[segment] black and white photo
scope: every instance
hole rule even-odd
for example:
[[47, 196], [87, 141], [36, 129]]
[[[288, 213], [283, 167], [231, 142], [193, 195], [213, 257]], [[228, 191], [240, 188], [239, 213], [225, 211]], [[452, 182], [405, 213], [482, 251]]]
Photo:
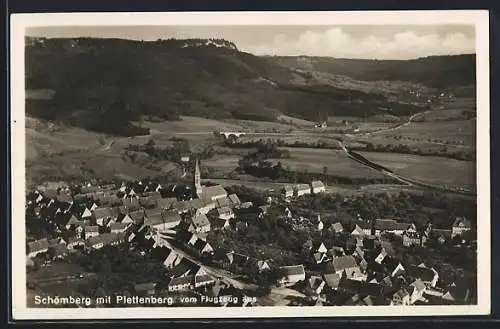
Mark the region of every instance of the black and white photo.
[[490, 305], [490, 280], [488, 14], [480, 11], [426, 11], [417, 12], [163, 13], [21, 14], [12, 16], [11, 63], [13, 314], [18, 319], [193, 318], [437, 315], [488, 314]]

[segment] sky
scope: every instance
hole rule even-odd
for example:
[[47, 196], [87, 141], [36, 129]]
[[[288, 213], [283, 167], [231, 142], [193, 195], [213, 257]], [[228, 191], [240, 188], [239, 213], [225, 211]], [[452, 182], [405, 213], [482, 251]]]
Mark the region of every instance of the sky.
[[138, 40], [152, 40], [172, 38], [223, 38], [234, 42], [240, 50], [259, 55], [298, 56], [302, 55], [313, 56], [327, 56], [341, 58], [387, 59], [409, 59], [434, 55], [450, 55], [475, 53], [475, 34], [474, 25], [386, 25], [301, 26], [195, 26], [63, 26], [28, 28], [25, 35], [40, 37], [85, 37], [118, 38]]

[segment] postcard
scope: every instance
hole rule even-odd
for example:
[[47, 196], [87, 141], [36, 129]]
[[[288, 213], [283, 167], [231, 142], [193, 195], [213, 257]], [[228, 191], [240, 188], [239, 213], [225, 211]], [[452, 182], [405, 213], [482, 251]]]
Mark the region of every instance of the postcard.
[[233, 318], [487, 315], [490, 310], [489, 26], [488, 11], [465, 11], [85, 13], [19, 14], [11, 15], [11, 171], [12, 311], [14, 319], [212, 319]]

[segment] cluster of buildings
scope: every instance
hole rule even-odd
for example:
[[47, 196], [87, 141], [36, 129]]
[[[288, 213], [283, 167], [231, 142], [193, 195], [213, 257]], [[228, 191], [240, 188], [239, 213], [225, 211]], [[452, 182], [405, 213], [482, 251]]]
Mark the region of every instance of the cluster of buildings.
[[317, 181], [313, 181], [309, 184], [305, 184], [287, 185], [284, 186], [281, 191], [281, 195], [285, 198], [299, 197], [305, 195], [322, 193], [326, 192], [326, 187], [324, 183], [318, 180]]
[[[199, 165], [196, 161], [193, 190], [183, 190], [172, 197], [173, 188], [167, 191], [160, 184], [138, 182], [104, 186], [90, 185], [81, 187], [77, 193], [72, 193], [70, 188], [61, 185], [54, 189], [49, 188], [29, 194], [26, 205], [37, 219], [53, 227], [53, 236], [27, 242], [27, 257], [57, 259], [79, 250], [88, 252], [124, 243], [141, 243], [166, 270], [168, 281], [160, 283], [162, 291], [212, 294], [215, 298], [231, 288], [195, 259], [209, 260], [219, 268], [242, 274], [252, 271], [261, 272], [271, 268], [272, 260], [253, 258], [234, 251], [215, 248], [207, 241], [207, 233], [213, 230], [226, 229], [243, 230], [248, 223], [236, 220], [235, 210], [248, 207], [234, 194], [230, 194], [220, 185], [202, 187]], [[471, 223], [465, 218], [458, 216], [450, 229], [436, 229], [429, 225], [421, 231], [413, 224], [390, 219], [377, 219], [373, 221], [357, 220], [348, 224], [335, 221], [327, 228], [319, 216], [316, 221], [300, 218], [301, 223], [309, 222], [308, 228], [344, 237], [331, 245], [324, 241], [308, 241], [302, 246], [309, 258], [302, 264], [283, 266], [284, 276], [280, 284], [292, 286], [310, 296], [317, 304], [344, 305], [405, 305], [447, 303], [467, 303], [473, 292], [459, 283], [441, 286], [438, 272], [425, 264], [403, 264], [394, 249], [394, 242], [386, 236], [399, 236], [404, 246], [423, 246], [431, 237], [442, 243], [472, 230]], [[286, 185], [281, 192], [286, 199], [307, 194], [325, 192], [325, 185], [318, 180], [309, 184]], [[158, 291], [158, 282], [137, 283], [134, 287], [135, 293], [152, 294]], [[289, 208], [284, 207], [283, 219], [296, 221]], [[182, 245], [182, 252], [173, 247], [170, 238]], [[261, 216], [268, 206], [261, 206]]]
[[[99, 249], [106, 245], [119, 243], [127, 239], [133, 239], [134, 233], [149, 227], [160, 233], [165, 233], [182, 224], [187, 226], [188, 231], [201, 234], [209, 232], [214, 227], [228, 227], [230, 219], [234, 218], [233, 209], [242, 206], [238, 196], [234, 194], [229, 195], [221, 185], [201, 186], [199, 166], [197, 162], [194, 182], [195, 194], [181, 193], [181, 197], [163, 197], [174, 191], [165, 191], [161, 184], [140, 182], [124, 183], [118, 187], [113, 184], [104, 186], [90, 185], [81, 187], [77, 194], [72, 194], [69, 187], [45, 188], [41, 191], [36, 191], [28, 196], [27, 205], [38, 219], [45, 222], [53, 228], [52, 232], [59, 242], [56, 247], [48, 238], [27, 242], [27, 255], [31, 258], [48, 251], [49, 247], [55, 247], [58, 253], [63, 251], [63, 244], [68, 252], [78, 246], [88, 249]], [[206, 215], [212, 218], [211, 222]]]
[[[439, 280], [439, 273], [433, 268], [423, 263], [415, 264], [404, 263], [396, 251], [396, 242], [389, 237], [399, 236], [404, 246], [421, 245], [431, 238], [440, 240], [445, 236], [449, 239], [456, 236], [460, 236], [471, 230], [471, 224], [465, 217], [457, 217], [450, 230], [434, 230], [429, 224], [422, 233], [418, 231], [414, 224], [385, 219], [378, 219], [371, 222], [358, 220], [348, 225], [337, 222], [323, 228], [334, 236], [342, 237], [329, 242], [307, 240], [301, 248], [310, 258], [302, 264], [283, 267], [287, 274], [282, 282], [306, 293], [318, 304], [341, 305], [400, 305], [469, 303], [474, 289], [463, 282], [444, 283]], [[284, 217], [292, 216], [286, 207]], [[324, 226], [319, 216], [316, 225]]]

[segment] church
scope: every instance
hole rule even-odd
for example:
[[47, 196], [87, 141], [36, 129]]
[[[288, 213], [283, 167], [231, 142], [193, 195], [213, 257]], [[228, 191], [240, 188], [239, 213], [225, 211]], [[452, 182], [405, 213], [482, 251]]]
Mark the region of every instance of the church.
[[194, 182], [195, 192], [198, 198], [205, 201], [215, 201], [219, 199], [226, 198], [228, 195], [225, 189], [221, 185], [207, 186], [201, 186], [201, 173], [198, 159], [196, 159], [195, 168], [194, 178]]

